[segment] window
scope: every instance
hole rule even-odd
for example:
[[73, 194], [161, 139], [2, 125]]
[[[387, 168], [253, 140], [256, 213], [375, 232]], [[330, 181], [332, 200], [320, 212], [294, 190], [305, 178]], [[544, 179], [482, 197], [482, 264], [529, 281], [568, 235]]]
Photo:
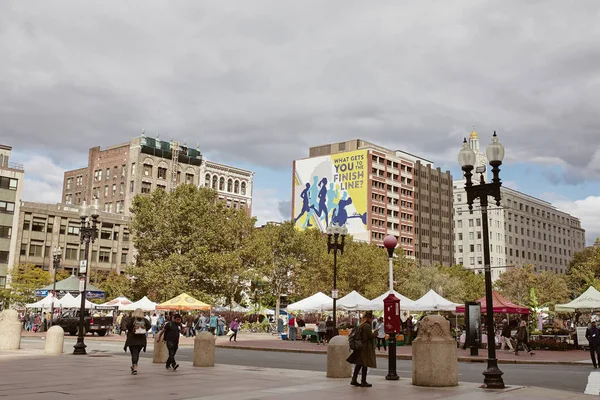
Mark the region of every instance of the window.
[[134, 176], [135, 176], [136, 170], [136, 164], [134, 161], [131, 165], [131, 175]]
[[477, 239], [481, 239], [482, 237], [482, 235], [480, 231], [478, 231], [477, 234]]
[[106, 168], [106, 178], [104, 179], [108, 180], [110, 177], [110, 172], [111, 172], [110, 168]]
[[167, 175], [167, 170], [166, 168], [158, 167], [158, 178], [161, 179], [166, 179]]
[[210, 174], [206, 174], [205, 177], [205, 187], [209, 187], [210, 186], [211, 178]]
[[46, 220], [44, 219], [38, 218], [34, 218], [33, 221], [32, 225], [31, 230], [37, 232], [44, 232], [45, 230], [45, 226]]
[[478, 218], [476, 220], [476, 226], [479, 227], [481, 226], [481, 220], [482, 219]]
[[153, 176], [152, 175], [152, 165], [146, 164], [144, 164], [143, 167], [143, 175], [149, 177]]
[[463, 235], [464, 234], [460, 233], [458, 235], [458, 240], [463, 240]]
[[12, 231], [12, 227], [10, 226], [0, 226], [0, 238], [4, 238], [9, 239], [11, 238]]
[[470, 247], [470, 252], [474, 252], [475, 250], [474, 244], [469, 245]]
[[482, 248], [482, 245], [481, 244], [477, 244], [477, 252], [481, 252]]
[[20, 250], [20, 254], [21, 256], [25, 256], [27, 253], [27, 244], [22, 244]]
[[79, 236], [80, 232], [80, 227], [70, 224], [69, 223], [67, 231], [67, 235], [78, 236]]
[[194, 175], [192, 174], [186, 173], [186, 184], [193, 184]]
[[225, 180], [222, 176], [219, 181], [219, 190], [223, 191], [225, 188]]
[[474, 240], [474, 232], [469, 232], [469, 240]]
[[130, 193], [133, 193], [134, 191], [134, 181], [130, 181]]
[[123, 202], [121, 201], [117, 201], [116, 204], [116, 213], [120, 213], [122, 212], [122, 208]]
[[108, 185], [105, 185], [104, 192], [104, 197], [108, 197], [109, 187]]
[[217, 188], [218, 177], [216, 175], [212, 177], [212, 188], [216, 190]]
[[110, 240], [112, 235], [112, 230], [102, 229], [100, 235], [100, 237], [101, 239]]
[[141, 193], [142, 193], [146, 194], [151, 192], [151, 183], [147, 182], [142, 182]]
[[460, 245], [458, 247], [458, 252], [461, 253], [463, 252], [463, 247], [464, 246]]
[[122, 165], [121, 173], [121, 177], [124, 178], [126, 174], [126, 165]]
[[115, 196], [116, 194], [117, 189], [117, 185], [115, 184], [113, 184], [112, 189], [112, 195]]
[[462, 221], [460, 220], [458, 221], [457, 222], [457, 228], [462, 228]]
[[160, 190], [165, 190], [166, 192], [166, 186], [161, 184], [157, 184], [157, 189]]
[[227, 183], [227, 190], [228, 192], [232, 192], [233, 190], [233, 180], [231, 179], [229, 179]]
[[241, 193], [242, 195], [246, 195], [246, 182], [242, 182], [241, 185]]
[[124, 183], [120, 183], [120, 192], [119, 190], [120, 195], [123, 195], [124, 193]]
[[9, 259], [9, 252], [7, 251], [0, 251], [0, 263], [5, 264], [7, 264]]
[[108, 263], [110, 262], [110, 249], [108, 248], [100, 248], [99, 255], [99, 262]]
[[42, 257], [43, 246], [41, 242], [31, 242], [31, 243], [29, 247], [29, 251], [28, 255], [31, 257]]
[[14, 202], [12, 202], [0, 201], [0, 213], [10, 214], [14, 214], [14, 206], [15, 206]]
[[111, 213], [112, 213], [112, 203], [108, 203], [108, 212]]
[[473, 227], [473, 219], [469, 219], [468, 221], [469, 225], [469, 227]]
[[17, 189], [18, 180], [13, 178], [4, 177], [0, 177], [0, 189], [4, 189], [15, 190]]
[[77, 260], [78, 258], [78, 249], [76, 248], [71, 248], [67, 247], [65, 250], [65, 260]]
[[129, 240], [129, 233], [128, 231], [124, 231], [123, 234], [123, 240], [124, 242], [128, 242]]
[[127, 251], [123, 251], [121, 254], [120, 263], [122, 264], [126, 264], [127, 262], [127, 257], [128, 253]]
[[[73, 180], [72, 176], [71, 178], [67, 178], [66, 187], [67, 190], [70, 190], [72, 186]], [[0, 178], [0, 179], [4, 179], [5, 178]]]

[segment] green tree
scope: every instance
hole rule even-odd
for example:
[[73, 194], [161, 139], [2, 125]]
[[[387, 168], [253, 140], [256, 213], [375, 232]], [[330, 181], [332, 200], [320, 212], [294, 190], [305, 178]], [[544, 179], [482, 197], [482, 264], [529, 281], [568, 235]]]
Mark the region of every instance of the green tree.
[[[39, 289], [52, 283], [53, 279], [52, 274], [33, 264], [19, 264], [10, 270], [11, 278], [10, 289], [5, 289], [8, 303], [22, 305], [36, 301], [35, 294], [35, 290]], [[57, 281], [58, 277], [58, 271], [57, 274]]]
[[588, 247], [579, 252], [575, 253], [570, 263], [566, 277], [567, 283], [571, 297], [577, 297], [591, 286], [598, 288], [600, 288], [600, 246], [594, 246], [592, 247]]
[[118, 272], [111, 271], [108, 275], [105, 280], [99, 282], [99, 286], [105, 293], [105, 299], [108, 300], [113, 299], [120, 296], [124, 296], [133, 300], [133, 281], [129, 276], [117, 273]]
[[126, 271], [135, 279], [134, 294], [137, 298], [149, 293], [155, 301], [164, 301], [181, 293], [186, 292], [204, 301], [213, 302], [217, 297], [232, 298], [244, 288], [243, 251], [252, 236], [254, 221], [245, 211], [227, 208], [224, 202], [218, 200], [216, 191], [206, 188], [198, 188], [192, 185], [180, 185], [175, 192], [169, 193], [158, 189], [149, 195], [139, 195], [135, 197], [131, 208], [132, 218], [130, 225], [135, 246], [138, 251], [135, 265], [130, 266]]
[[505, 272], [501, 274], [494, 284], [495, 288], [501, 292], [503, 296], [512, 301], [518, 305], [525, 305], [529, 303], [530, 288], [535, 287], [535, 278], [532, 264], [527, 266], [510, 268]]

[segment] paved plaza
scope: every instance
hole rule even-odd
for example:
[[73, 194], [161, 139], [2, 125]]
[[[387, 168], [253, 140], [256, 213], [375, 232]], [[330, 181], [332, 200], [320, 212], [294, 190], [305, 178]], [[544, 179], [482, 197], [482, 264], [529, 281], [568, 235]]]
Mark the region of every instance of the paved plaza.
[[179, 371], [167, 371], [162, 364], [152, 364], [149, 359], [141, 359], [138, 376], [129, 374], [129, 359], [125, 357], [105, 355], [74, 356], [69, 354], [58, 356], [44, 356], [40, 350], [24, 350], [0, 352], [0, 398], [15, 400], [90, 398], [101, 400], [126, 399], [130, 400], [167, 399], [202, 399], [225, 400], [268, 399], [279, 400], [283, 398], [290, 399], [325, 398], [332, 400], [361, 398], [382, 399], [522, 399], [583, 399], [589, 396], [545, 389], [521, 387], [510, 387], [501, 391], [489, 391], [481, 389], [479, 385], [462, 383], [456, 388], [425, 388], [412, 386], [410, 380], [389, 381], [377, 376], [370, 377], [373, 388], [362, 388], [350, 387], [348, 379], [330, 379], [320, 372], [290, 370], [224, 365], [207, 368], [194, 367], [188, 362], [182, 362]]

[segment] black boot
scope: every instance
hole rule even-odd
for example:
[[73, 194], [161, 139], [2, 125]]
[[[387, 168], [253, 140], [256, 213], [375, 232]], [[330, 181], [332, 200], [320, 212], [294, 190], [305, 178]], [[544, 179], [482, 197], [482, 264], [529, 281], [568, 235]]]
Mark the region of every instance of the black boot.
[[371, 384], [366, 381], [367, 373], [367, 367], [365, 366], [363, 366], [362, 371], [362, 376], [361, 387], [372, 387], [372, 384]]
[[361, 386], [357, 379], [358, 377], [359, 372], [362, 366], [356, 365], [354, 370], [351, 382], [352, 387], [353, 386]]

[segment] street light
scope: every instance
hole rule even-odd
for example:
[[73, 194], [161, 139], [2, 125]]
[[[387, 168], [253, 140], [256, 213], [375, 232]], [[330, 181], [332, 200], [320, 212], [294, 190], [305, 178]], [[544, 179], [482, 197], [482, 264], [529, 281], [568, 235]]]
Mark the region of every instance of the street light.
[[83, 287], [81, 291], [81, 295], [80, 316], [77, 342], [74, 346], [73, 354], [80, 355], [86, 355], [86, 346], [84, 342], [84, 321], [86, 294], [88, 265], [87, 265], [90, 243], [94, 243], [97, 237], [98, 208], [99, 209], [98, 199], [96, 198], [93, 203], [91, 218], [91, 224], [88, 215], [88, 208], [84, 200], [81, 206], [80, 211], [81, 224], [80, 233], [80, 243], [85, 244], [84, 249], [84, 259], [80, 267], [80, 277], [83, 281]]
[[56, 289], [57, 271], [60, 265], [61, 256], [62, 252], [60, 247], [55, 247], [53, 250], [53, 267], [54, 271], [53, 280], [52, 300], [51, 307], [50, 326], [52, 325], [54, 314], [54, 301], [56, 297]]
[[328, 237], [327, 249], [329, 254], [333, 249], [334, 259], [333, 264], [334, 268], [332, 296], [333, 300], [333, 336], [337, 335], [336, 304], [338, 295], [337, 286], [337, 254], [338, 250], [343, 255], [345, 241], [345, 237], [348, 233], [348, 229], [345, 225], [341, 226], [334, 224], [330, 224], [326, 230]]
[[400, 333], [400, 299], [395, 296], [393, 285], [393, 254], [398, 242], [396, 237], [392, 235], [387, 235], [384, 239], [383, 243], [388, 252], [389, 274], [389, 294], [384, 300], [384, 314], [385, 322], [384, 327], [385, 333], [389, 334], [388, 345], [389, 350], [388, 357], [388, 373], [385, 378], [387, 380], [399, 380], [396, 369], [396, 333]]
[[486, 149], [486, 153], [489, 163], [492, 167], [493, 178], [489, 184], [485, 182], [484, 174], [485, 169], [478, 166], [476, 173], [481, 173], [479, 185], [474, 185], [471, 179], [476, 157], [475, 153], [469, 146], [465, 137], [461, 151], [458, 155], [458, 160], [462, 168], [466, 180], [465, 187], [468, 207], [471, 214], [473, 213], [473, 201], [479, 198], [482, 214], [482, 221], [486, 299], [487, 308], [486, 313], [486, 320], [488, 339], [488, 350], [487, 369], [483, 372], [484, 378], [484, 387], [494, 389], [501, 389], [505, 387], [502, 377], [503, 373], [498, 367], [494, 338], [493, 300], [492, 289], [488, 218], [488, 196], [493, 196], [498, 207], [501, 203], [501, 182], [499, 176], [500, 166], [504, 157], [504, 148], [498, 139], [495, 131], [491, 143]]

